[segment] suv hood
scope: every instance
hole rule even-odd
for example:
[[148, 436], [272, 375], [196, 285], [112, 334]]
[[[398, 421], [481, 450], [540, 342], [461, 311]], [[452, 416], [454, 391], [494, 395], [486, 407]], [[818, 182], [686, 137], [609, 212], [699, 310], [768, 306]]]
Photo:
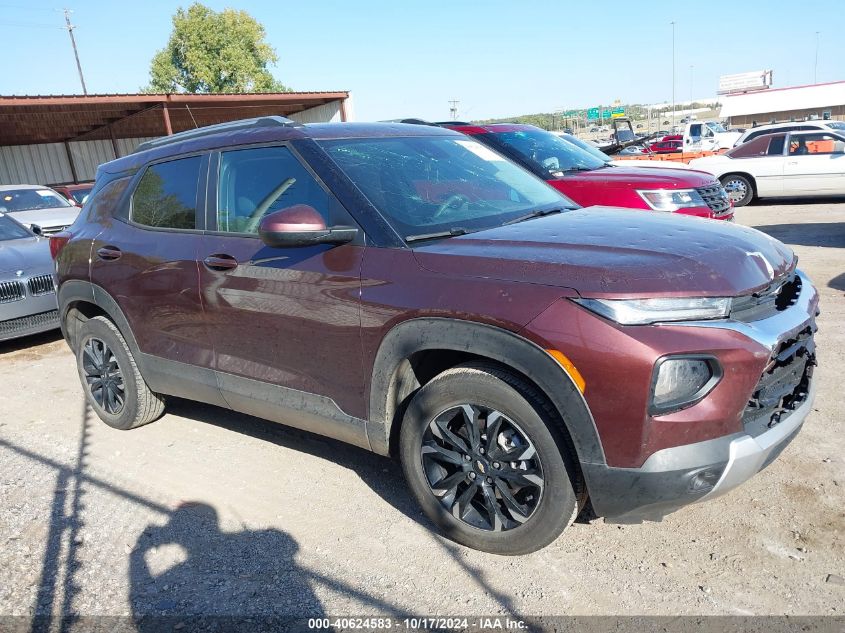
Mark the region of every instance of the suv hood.
[[795, 266], [795, 255], [786, 245], [754, 229], [692, 217], [601, 207], [592, 207], [446, 239], [413, 249], [418, 261], [425, 269], [445, 274], [549, 285], [573, 289], [582, 296], [626, 298], [665, 296], [738, 296], [763, 288]]
[[635, 167], [614, 167], [600, 168], [590, 171], [572, 172], [553, 180], [569, 183], [588, 184], [592, 186], [616, 187], [628, 189], [687, 189], [719, 184], [712, 175], [704, 173], [697, 173], [688, 169], [675, 169], [663, 167], [655, 167], [645, 170]]

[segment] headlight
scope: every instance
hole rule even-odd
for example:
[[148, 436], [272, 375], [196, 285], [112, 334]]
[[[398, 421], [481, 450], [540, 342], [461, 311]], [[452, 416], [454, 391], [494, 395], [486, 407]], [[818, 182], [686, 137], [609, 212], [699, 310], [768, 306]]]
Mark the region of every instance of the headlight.
[[621, 300], [599, 299], [572, 299], [577, 303], [598, 314], [623, 325], [640, 325], [660, 322], [715, 319], [728, 317], [731, 303], [729, 298], [717, 298], [699, 297], [697, 298], [654, 298]]
[[721, 377], [722, 371], [715, 358], [698, 356], [670, 356], [659, 359], [655, 365], [653, 377], [650, 409], [652, 414], [663, 414], [685, 408], [699, 401], [713, 389]]
[[656, 211], [671, 212], [690, 207], [707, 207], [707, 204], [695, 189], [685, 189], [683, 190], [637, 190], [637, 192], [649, 206], [652, 209]]

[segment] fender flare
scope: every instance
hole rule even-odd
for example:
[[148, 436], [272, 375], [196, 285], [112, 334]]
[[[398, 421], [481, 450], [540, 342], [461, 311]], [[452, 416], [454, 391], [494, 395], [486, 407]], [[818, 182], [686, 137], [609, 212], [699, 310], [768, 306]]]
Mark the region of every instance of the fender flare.
[[70, 334], [67, 330], [66, 319], [71, 304], [78, 301], [94, 305], [101, 309], [113, 321], [125, 340], [137, 362], [141, 359], [140, 351], [129, 323], [116, 301], [105, 290], [93, 283], [81, 280], [68, 280], [60, 285], [58, 293], [58, 300], [60, 323], [66, 341], [72, 345]]
[[491, 359], [524, 375], [534, 382], [550, 400], [561, 416], [572, 440], [580, 463], [607, 464], [594, 421], [584, 398], [570, 377], [551, 355], [534, 343], [514, 333], [491, 325], [456, 319], [423, 317], [405, 321], [392, 328], [382, 340], [374, 361], [370, 395], [368, 434], [372, 448], [376, 453], [389, 454], [395, 414], [394, 403], [398, 379], [403, 363], [415, 353], [431, 349], [442, 349], [465, 352]]

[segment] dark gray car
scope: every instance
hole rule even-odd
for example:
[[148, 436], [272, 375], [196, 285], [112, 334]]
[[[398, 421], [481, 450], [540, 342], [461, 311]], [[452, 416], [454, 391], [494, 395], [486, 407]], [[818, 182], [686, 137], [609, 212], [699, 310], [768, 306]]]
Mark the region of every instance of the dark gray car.
[[58, 328], [57, 303], [53, 278], [53, 266], [50, 254], [49, 238], [39, 236], [7, 214], [0, 213], [0, 341]]

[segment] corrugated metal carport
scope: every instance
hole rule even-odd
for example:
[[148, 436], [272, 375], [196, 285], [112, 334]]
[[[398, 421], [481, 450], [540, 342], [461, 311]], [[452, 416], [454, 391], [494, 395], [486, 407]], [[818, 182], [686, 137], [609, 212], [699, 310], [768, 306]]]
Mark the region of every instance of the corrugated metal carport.
[[92, 180], [99, 164], [127, 154], [145, 140], [203, 126], [256, 116], [283, 115], [303, 123], [349, 120], [349, 92], [322, 92], [243, 94], [131, 94], [68, 96], [0, 96], [0, 184], [56, 184]]

